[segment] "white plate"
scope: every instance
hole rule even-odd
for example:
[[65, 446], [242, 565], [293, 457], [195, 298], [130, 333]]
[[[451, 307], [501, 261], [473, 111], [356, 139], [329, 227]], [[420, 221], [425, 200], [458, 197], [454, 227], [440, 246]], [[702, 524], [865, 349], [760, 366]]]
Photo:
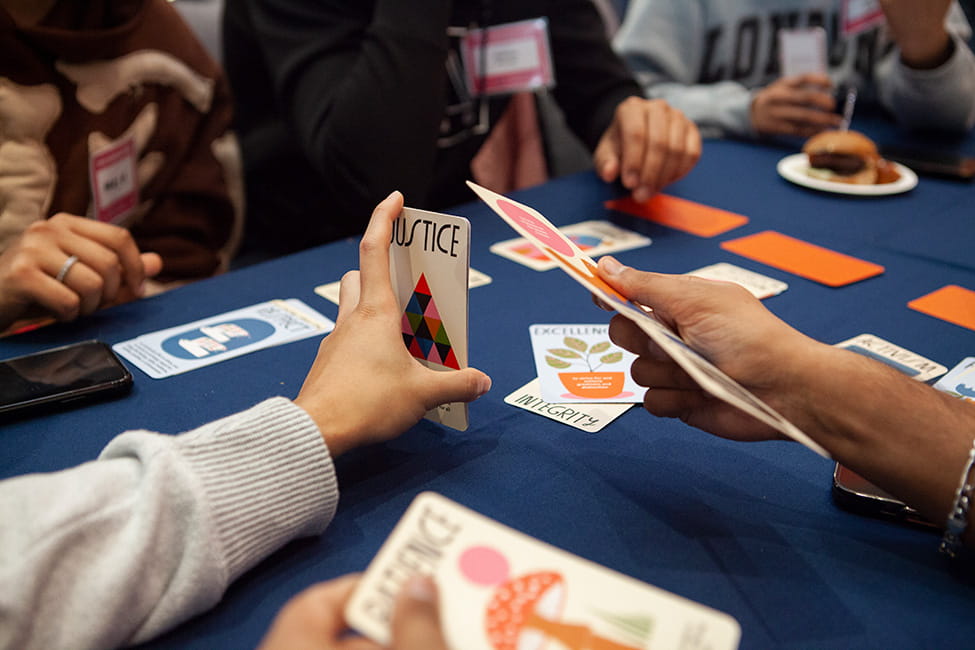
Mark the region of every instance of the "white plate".
[[808, 157], [803, 152], [787, 156], [779, 161], [777, 165], [777, 172], [784, 178], [796, 184], [815, 189], [829, 192], [854, 195], [875, 196], [896, 194], [908, 191], [915, 187], [918, 182], [917, 175], [910, 169], [896, 162], [890, 161], [900, 176], [896, 182], [881, 184], [863, 185], [844, 183], [825, 180], [810, 176], [807, 172], [809, 168]]

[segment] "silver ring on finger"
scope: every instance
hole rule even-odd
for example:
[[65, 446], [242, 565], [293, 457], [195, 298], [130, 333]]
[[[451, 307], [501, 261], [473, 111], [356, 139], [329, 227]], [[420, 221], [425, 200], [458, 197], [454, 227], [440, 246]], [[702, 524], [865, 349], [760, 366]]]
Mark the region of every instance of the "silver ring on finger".
[[59, 282], [63, 283], [66, 276], [75, 263], [79, 261], [79, 258], [75, 255], [70, 255], [65, 261], [57, 274], [55, 279]]

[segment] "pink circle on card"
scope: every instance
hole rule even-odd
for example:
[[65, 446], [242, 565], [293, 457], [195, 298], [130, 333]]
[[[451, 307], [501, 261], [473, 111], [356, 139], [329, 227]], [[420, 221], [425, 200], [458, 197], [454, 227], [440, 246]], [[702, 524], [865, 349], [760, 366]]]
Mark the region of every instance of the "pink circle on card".
[[509, 563], [501, 553], [491, 548], [483, 546], [476, 546], [466, 549], [460, 556], [458, 562], [461, 574], [473, 583], [483, 586], [491, 586], [499, 584], [506, 580], [510, 571]]
[[535, 237], [555, 251], [567, 257], [572, 257], [574, 252], [558, 234], [552, 232], [552, 227], [538, 220], [538, 218], [518, 206], [503, 199], [497, 199], [498, 205], [507, 215], [521, 226], [532, 233]]

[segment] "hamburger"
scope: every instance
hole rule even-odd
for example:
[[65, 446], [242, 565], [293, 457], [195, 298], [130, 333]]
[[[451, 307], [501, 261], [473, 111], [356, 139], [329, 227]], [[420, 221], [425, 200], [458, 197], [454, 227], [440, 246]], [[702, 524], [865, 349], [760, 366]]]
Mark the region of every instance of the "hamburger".
[[880, 156], [874, 142], [859, 132], [847, 130], [832, 130], [820, 133], [807, 140], [803, 149], [809, 160], [808, 174], [813, 177], [830, 181], [854, 184], [874, 184], [878, 182], [878, 167], [886, 167], [886, 162]]

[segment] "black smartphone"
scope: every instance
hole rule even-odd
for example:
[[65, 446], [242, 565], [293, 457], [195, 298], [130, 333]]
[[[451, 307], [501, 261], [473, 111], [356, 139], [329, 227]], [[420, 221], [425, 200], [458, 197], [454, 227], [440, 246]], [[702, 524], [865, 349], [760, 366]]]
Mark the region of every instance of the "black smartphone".
[[969, 181], [975, 178], [975, 157], [964, 156], [956, 153], [891, 146], [880, 146], [880, 154], [885, 158], [903, 164], [917, 173], [923, 175], [929, 175], [952, 179]]
[[837, 463], [834, 470], [832, 493], [834, 501], [840, 506], [855, 513], [935, 529], [940, 528], [922, 516], [914, 509], [892, 496], [843, 465]]
[[132, 375], [106, 343], [91, 340], [0, 361], [0, 418], [9, 418], [35, 414], [42, 410], [60, 408], [87, 400], [106, 398], [124, 394], [132, 388]]

